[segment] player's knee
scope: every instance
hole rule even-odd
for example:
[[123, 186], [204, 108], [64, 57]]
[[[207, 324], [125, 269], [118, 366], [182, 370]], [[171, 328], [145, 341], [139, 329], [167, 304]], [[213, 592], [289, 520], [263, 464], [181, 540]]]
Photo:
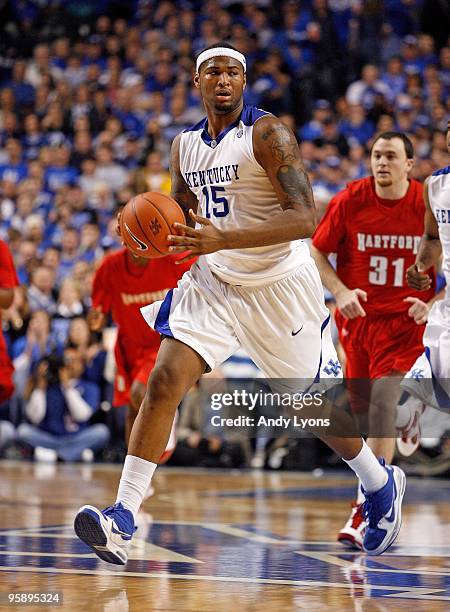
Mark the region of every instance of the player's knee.
[[143, 401], [145, 395], [146, 389], [145, 385], [139, 382], [134, 382], [131, 388], [130, 395], [130, 407], [133, 411], [137, 412], [139, 409]]
[[147, 386], [145, 397], [143, 403], [144, 408], [145, 408], [170, 401], [170, 398], [177, 394], [176, 391], [178, 384], [179, 377], [175, 369], [170, 364], [160, 364], [155, 367], [150, 376]]

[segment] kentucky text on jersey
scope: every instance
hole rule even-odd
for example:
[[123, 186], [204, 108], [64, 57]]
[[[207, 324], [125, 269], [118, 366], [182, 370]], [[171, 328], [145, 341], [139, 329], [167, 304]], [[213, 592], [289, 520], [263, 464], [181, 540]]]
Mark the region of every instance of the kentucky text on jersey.
[[435, 216], [438, 224], [450, 224], [450, 209], [445, 209], [435, 208]]
[[158, 291], [142, 293], [138, 294], [133, 294], [121, 293], [122, 301], [124, 305], [137, 304], [149, 304], [159, 300], [163, 300], [169, 290], [170, 289], [164, 289]]
[[385, 235], [373, 234], [357, 233], [358, 245], [358, 251], [365, 251], [369, 248], [403, 249], [412, 250], [415, 255], [418, 251], [418, 249], [421, 238], [421, 236], [406, 235], [408, 236], [400, 235]]
[[209, 184], [225, 183], [229, 183], [233, 180], [239, 180], [238, 172], [239, 164], [232, 164], [230, 165], [219, 166], [210, 169], [187, 172], [184, 174], [185, 180], [189, 187], [197, 187]]

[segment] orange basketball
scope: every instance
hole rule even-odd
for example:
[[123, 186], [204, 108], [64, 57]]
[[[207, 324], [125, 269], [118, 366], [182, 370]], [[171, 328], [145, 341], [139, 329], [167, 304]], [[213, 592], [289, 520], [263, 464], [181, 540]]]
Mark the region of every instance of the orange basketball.
[[127, 202], [120, 216], [120, 232], [125, 245], [137, 256], [148, 258], [159, 258], [168, 254], [170, 246], [167, 241], [168, 235], [178, 233], [172, 225], [176, 222], [185, 224], [185, 216], [181, 208], [175, 200], [163, 194], [155, 192], [147, 192], [138, 195]]

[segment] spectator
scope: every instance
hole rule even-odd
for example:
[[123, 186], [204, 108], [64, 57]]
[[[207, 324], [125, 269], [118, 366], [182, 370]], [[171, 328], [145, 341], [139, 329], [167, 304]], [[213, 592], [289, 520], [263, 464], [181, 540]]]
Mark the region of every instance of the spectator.
[[170, 175], [168, 171], [163, 168], [161, 154], [155, 151], [148, 154], [145, 166], [137, 171], [135, 176], [134, 187], [136, 192], [140, 193], [148, 191], [158, 191], [168, 195], [170, 192]]
[[53, 292], [56, 276], [55, 271], [47, 267], [41, 266], [34, 270], [31, 276], [31, 283], [27, 293], [27, 297], [31, 312], [38, 310], [43, 310], [51, 314], [55, 313], [56, 305], [54, 298]]
[[50, 318], [46, 310], [35, 310], [31, 314], [26, 334], [21, 336], [15, 340], [12, 346], [11, 351], [15, 371], [14, 376], [17, 395], [21, 400], [24, 396], [26, 385], [29, 377], [36, 367], [38, 362], [46, 355], [51, 353], [58, 349], [54, 340], [50, 334]]
[[97, 150], [96, 154], [97, 166], [94, 173], [94, 176], [97, 182], [102, 182], [109, 186], [113, 191], [117, 191], [126, 184], [128, 177], [126, 170], [120, 165], [114, 162], [111, 148], [102, 144]]
[[56, 310], [53, 316], [51, 325], [52, 333], [58, 344], [63, 345], [66, 343], [71, 320], [86, 314], [84, 306], [81, 300], [77, 286], [71, 278], [66, 277], [62, 282], [56, 307]]
[[7, 157], [7, 161], [3, 164], [0, 165], [0, 180], [7, 180], [17, 183], [22, 180], [27, 176], [27, 166], [23, 163], [22, 152], [22, 146], [19, 140], [14, 138], [10, 138], [6, 141], [5, 150]]
[[99, 335], [90, 331], [86, 318], [82, 317], [77, 317], [71, 320], [68, 332], [67, 346], [78, 350], [85, 361], [85, 370], [83, 376], [85, 380], [96, 383], [103, 392], [106, 382], [104, 375], [107, 354], [105, 348], [99, 340]]
[[65, 461], [92, 461], [95, 453], [105, 447], [109, 439], [109, 431], [105, 424], [98, 423], [91, 426], [89, 422], [92, 416], [99, 409], [99, 390], [96, 385], [81, 378], [84, 368], [84, 361], [77, 349], [69, 348], [64, 351], [64, 359], [48, 357], [40, 362], [34, 376], [30, 382], [29, 399], [25, 408], [27, 417], [31, 424], [22, 423], [17, 430], [17, 440], [34, 448], [36, 460], [56, 461], [58, 458]]
[[379, 78], [379, 70], [377, 66], [370, 64], [368, 64], [363, 67], [360, 80], [351, 84], [347, 90], [346, 97], [349, 104], [354, 105], [362, 105], [365, 109], [369, 109], [373, 106], [375, 94], [380, 94], [388, 99], [390, 95], [390, 91], [387, 84]]
[[72, 227], [66, 227], [63, 231], [61, 241], [61, 248], [59, 270], [59, 274], [60, 278], [64, 279], [71, 274], [74, 264], [80, 257], [79, 253], [80, 239], [79, 235], [76, 229]]

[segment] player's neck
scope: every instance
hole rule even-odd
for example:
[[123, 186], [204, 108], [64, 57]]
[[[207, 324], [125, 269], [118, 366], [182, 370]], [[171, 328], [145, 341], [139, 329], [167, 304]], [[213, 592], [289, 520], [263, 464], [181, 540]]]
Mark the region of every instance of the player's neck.
[[207, 113], [208, 125], [208, 132], [212, 139], [217, 138], [220, 133], [230, 125], [235, 122], [242, 112], [243, 106], [243, 101], [235, 110], [234, 110], [229, 113], [223, 114], [215, 114], [211, 109], [206, 109]]
[[136, 267], [139, 268], [145, 268], [149, 264], [149, 260], [144, 258], [133, 256], [127, 249], [127, 257], [128, 261], [131, 265]]
[[409, 188], [409, 182], [407, 178], [403, 180], [392, 184], [388, 186], [380, 186], [375, 180], [375, 191], [378, 197], [382, 199], [395, 200], [399, 200], [403, 198], [406, 194]]

